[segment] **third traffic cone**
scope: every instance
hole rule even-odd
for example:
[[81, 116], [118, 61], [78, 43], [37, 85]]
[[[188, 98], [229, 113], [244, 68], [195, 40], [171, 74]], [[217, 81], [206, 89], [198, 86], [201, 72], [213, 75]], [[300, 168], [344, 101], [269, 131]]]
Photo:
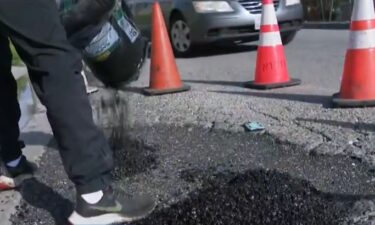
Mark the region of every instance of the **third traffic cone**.
[[345, 62], [340, 91], [339, 93], [333, 96], [333, 102], [335, 106], [346, 107], [352, 107], [375, 106], [375, 16], [373, 0], [355, 0], [353, 11], [350, 32], [350, 40], [346, 55]]
[[275, 10], [273, 0], [262, 0], [262, 10], [259, 47], [257, 53], [257, 60], [255, 74], [255, 80], [247, 83], [244, 86], [255, 89], [268, 89], [285, 87], [299, 85], [302, 81], [295, 79], [289, 79], [287, 64], [277, 19]]
[[161, 9], [159, 4], [156, 0], [153, 4], [152, 29], [151, 63], [150, 80], [150, 87], [144, 90], [146, 94], [153, 95], [158, 95], [177, 92], [188, 91], [190, 87], [182, 83], [176, 63], [172, 49], [171, 44], [166, 27]]

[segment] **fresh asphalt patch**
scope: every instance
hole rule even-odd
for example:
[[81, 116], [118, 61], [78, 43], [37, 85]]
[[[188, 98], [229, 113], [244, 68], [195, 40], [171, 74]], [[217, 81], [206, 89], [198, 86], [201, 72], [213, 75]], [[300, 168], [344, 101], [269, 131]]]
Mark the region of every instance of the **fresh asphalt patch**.
[[[234, 224], [306, 224], [310, 225], [357, 224], [351, 221], [359, 222], [357, 214], [364, 215], [371, 205], [375, 193], [373, 171], [363, 163], [348, 157], [307, 155], [295, 146], [281, 143], [266, 134], [255, 134], [242, 132], [236, 133], [193, 126], [156, 125], [152, 127], [135, 127], [129, 132], [105, 132], [111, 139], [116, 161], [116, 168], [113, 174], [116, 181], [116, 186], [130, 194], [142, 192], [152, 193], [158, 201], [158, 208], [148, 217], [131, 225], [171, 224], [175, 225], [184, 224], [223, 224], [227, 225]], [[36, 178], [27, 182], [20, 191], [23, 199], [17, 213], [11, 218], [14, 225], [47, 224], [66, 225], [66, 219], [72, 211], [75, 189], [65, 174], [53, 140], [41, 161], [39, 173]], [[354, 207], [360, 203], [364, 203], [359, 211]], [[123, 134], [123, 139], [119, 139], [119, 134]], [[367, 217], [361, 221], [368, 221]]]

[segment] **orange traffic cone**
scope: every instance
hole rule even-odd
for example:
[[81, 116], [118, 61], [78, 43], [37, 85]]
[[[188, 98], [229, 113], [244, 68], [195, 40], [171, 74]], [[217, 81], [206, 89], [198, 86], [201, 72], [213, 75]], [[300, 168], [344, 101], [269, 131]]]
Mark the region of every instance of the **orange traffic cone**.
[[282, 42], [277, 19], [273, 2], [273, 0], [262, 0], [262, 14], [259, 44], [257, 54], [257, 60], [255, 74], [255, 80], [247, 83], [244, 86], [255, 89], [271, 89], [299, 85], [302, 81], [295, 79], [289, 79], [287, 64], [285, 56], [284, 49]]
[[353, 11], [350, 32], [350, 42], [347, 50], [340, 92], [333, 96], [333, 102], [335, 106], [348, 107], [375, 106], [375, 16], [373, 0], [355, 0]]
[[161, 9], [159, 3], [155, 1], [153, 4], [152, 29], [151, 65], [150, 78], [150, 87], [144, 90], [145, 93], [149, 95], [158, 95], [170, 93], [181, 92], [190, 90], [190, 86], [183, 84], [180, 78], [179, 72], [175, 61], [170, 41], [166, 27]]

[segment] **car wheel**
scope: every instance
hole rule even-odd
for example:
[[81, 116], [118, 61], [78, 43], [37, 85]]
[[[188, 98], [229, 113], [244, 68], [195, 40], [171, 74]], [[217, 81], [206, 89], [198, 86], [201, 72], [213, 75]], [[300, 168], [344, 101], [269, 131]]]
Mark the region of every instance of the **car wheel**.
[[288, 32], [281, 34], [282, 41], [284, 45], [286, 45], [290, 43], [295, 37], [297, 33], [297, 31], [290, 31], [292, 32]]
[[190, 54], [192, 50], [193, 44], [192, 46], [191, 34], [191, 30], [184, 18], [181, 15], [177, 14], [172, 17], [170, 25], [170, 36], [173, 49], [176, 56], [186, 56]]

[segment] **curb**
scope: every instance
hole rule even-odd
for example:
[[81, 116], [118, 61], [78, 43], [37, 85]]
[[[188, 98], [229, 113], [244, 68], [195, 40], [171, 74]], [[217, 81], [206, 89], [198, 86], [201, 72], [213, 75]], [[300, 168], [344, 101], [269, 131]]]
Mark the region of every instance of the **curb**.
[[348, 22], [305, 22], [303, 26], [303, 29], [322, 29], [339, 30], [348, 30], [350, 27], [350, 22], [346, 21]]

